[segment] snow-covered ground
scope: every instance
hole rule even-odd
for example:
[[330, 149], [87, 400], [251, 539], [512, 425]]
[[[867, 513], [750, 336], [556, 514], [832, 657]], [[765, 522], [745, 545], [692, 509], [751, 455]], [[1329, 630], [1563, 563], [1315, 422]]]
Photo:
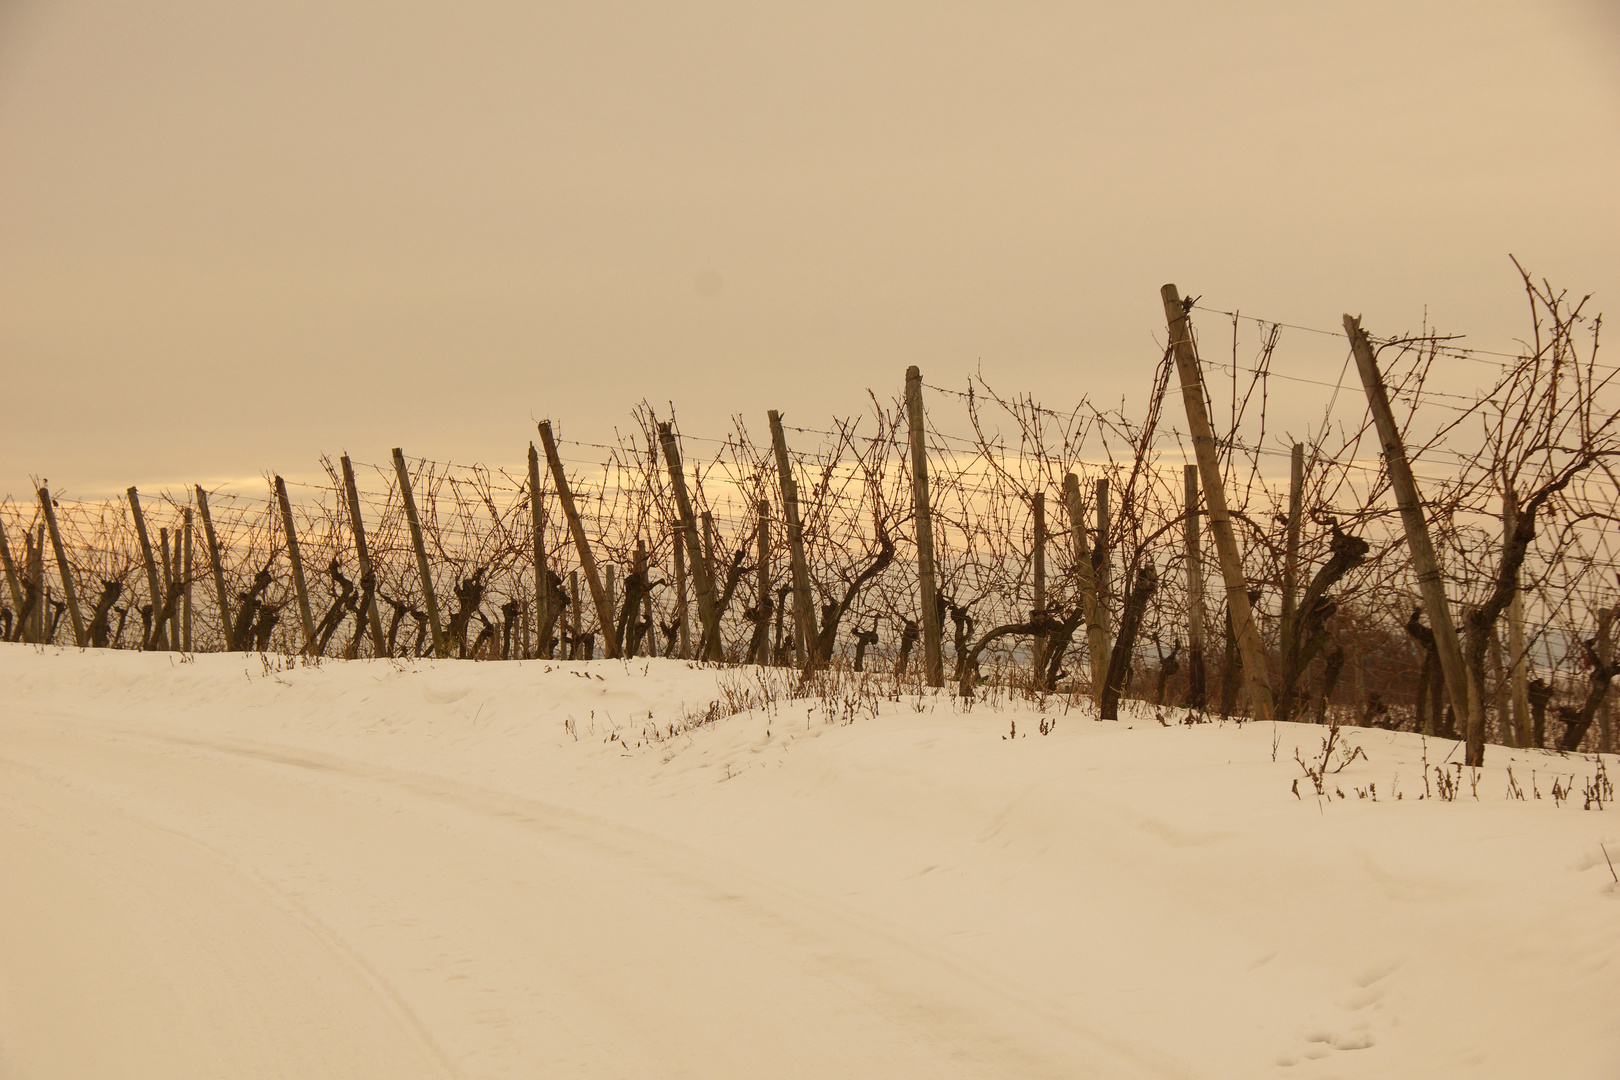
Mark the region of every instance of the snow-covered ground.
[[1321, 727], [1183, 723], [1147, 708], [1111, 724], [1061, 700], [960, 706], [947, 696], [889, 699], [846, 683], [828, 699], [791, 698], [786, 680], [667, 661], [290, 665], [274, 658], [48, 651], [0, 645], [0, 1077], [1125, 1077], [1610, 1078], [1620, 1075], [1620, 888], [1602, 849], [1620, 858], [1620, 814], [1583, 808], [1596, 760], [1490, 747], [1488, 767], [1444, 801], [1435, 767], [1454, 780], [1457, 744], [1352, 728], [1320, 798], [1298, 761], [1320, 759]]

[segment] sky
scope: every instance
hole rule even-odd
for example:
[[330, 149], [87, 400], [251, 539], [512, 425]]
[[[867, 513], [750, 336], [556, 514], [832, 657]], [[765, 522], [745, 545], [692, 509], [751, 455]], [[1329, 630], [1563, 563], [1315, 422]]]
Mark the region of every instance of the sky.
[[[541, 417], [575, 440], [607, 439], [639, 400], [675, 405], [685, 432], [723, 435], [735, 413], [762, 432], [767, 408], [812, 427], [898, 393], [911, 363], [934, 385], [962, 387], [970, 372], [1063, 409], [1085, 396], [1141, 414], [1165, 335], [1159, 286], [1171, 281], [1209, 307], [1333, 331], [1348, 310], [1377, 335], [1435, 325], [1482, 349], [1511, 350], [1528, 331], [1526, 303], [1509, 255], [1601, 308], [1620, 292], [1620, 5], [1587, 0], [1444, 3], [879, 4], [207, 3], [0, 2], [0, 493], [27, 498], [32, 476], [73, 497], [279, 473], [312, 476], [323, 452], [382, 462], [393, 445], [430, 458], [520, 466]], [[1276, 369], [1332, 383], [1342, 371], [1343, 339], [1285, 329]], [[1275, 391], [1278, 438], [1321, 415], [1323, 389], [1304, 382]], [[1201, 314], [1205, 354], [1230, 348], [1230, 327]], [[1463, 364], [1445, 377], [1466, 389], [1491, 373]]]

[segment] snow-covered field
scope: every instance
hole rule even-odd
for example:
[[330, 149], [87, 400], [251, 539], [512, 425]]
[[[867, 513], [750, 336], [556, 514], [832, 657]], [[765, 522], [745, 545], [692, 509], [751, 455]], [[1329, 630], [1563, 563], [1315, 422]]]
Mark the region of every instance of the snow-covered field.
[[1595, 759], [1489, 748], [1489, 767], [1444, 801], [1434, 767], [1457, 779], [1455, 743], [1348, 729], [1345, 746], [1365, 752], [1315, 792], [1294, 753], [1315, 764], [1325, 732], [1310, 726], [1161, 723], [1150, 709], [1109, 724], [1061, 701], [960, 707], [947, 696], [890, 700], [846, 686], [831, 699], [790, 699], [784, 682], [665, 661], [482, 664], [354, 662], [302, 667], [273, 659], [0, 648], [0, 1077], [1130, 1077], [1620, 1077], [1620, 889], [1602, 848], [1620, 859], [1620, 813], [1583, 809]]

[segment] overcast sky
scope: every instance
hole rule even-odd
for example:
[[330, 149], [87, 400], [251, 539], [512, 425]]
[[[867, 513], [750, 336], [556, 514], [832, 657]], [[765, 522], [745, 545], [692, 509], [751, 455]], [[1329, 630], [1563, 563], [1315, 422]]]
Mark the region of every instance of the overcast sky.
[[[262, 473], [310, 474], [323, 451], [382, 461], [392, 445], [435, 458], [520, 465], [536, 418], [552, 416], [572, 438], [603, 438], [640, 398], [675, 401], [688, 433], [721, 433], [738, 411], [760, 430], [768, 407], [811, 425], [864, 408], [866, 387], [893, 394], [914, 362], [931, 382], [959, 386], [979, 364], [996, 383], [1065, 407], [1081, 396], [1141, 404], [1164, 334], [1158, 286], [1171, 280], [1212, 306], [1333, 330], [1348, 309], [1377, 334], [1416, 328], [1424, 317], [1484, 348], [1511, 348], [1527, 310], [1507, 255], [1612, 309], [1620, 287], [1620, 6], [1608, 0], [1314, 3], [666, 4], [0, 2], [0, 493], [26, 497], [31, 473], [79, 495]], [[1278, 369], [1334, 381], [1344, 347], [1285, 331]], [[1276, 408], [1320, 415], [1319, 387], [1282, 392]]]

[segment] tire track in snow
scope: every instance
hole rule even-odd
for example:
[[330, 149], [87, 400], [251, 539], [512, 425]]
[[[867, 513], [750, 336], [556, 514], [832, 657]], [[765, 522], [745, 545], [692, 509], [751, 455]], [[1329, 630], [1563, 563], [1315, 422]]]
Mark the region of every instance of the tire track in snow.
[[[954, 956], [841, 904], [769, 881], [743, 867], [609, 819], [436, 776], [381, 767], [278, 744], [101, 727], [100, 734], [197, 759], [252, 763], [263, 771], [296, 777], [303, 788], [320, 787], [323, 795], [390, 803], [389, 813], [423, 815], [437, 828], [448, 828], [444, 807], [483, 822], [478, 828], [453, 827], [460, 843], [485, 843], [494, 862], [510, 856], [511, 838], [483, 836], [491, 827], [566, 846], [573, 887], [585, 888], [581, 878], [605, 877], [646, 896], [618, 913], [627, 924], [662, 906], [677, 911], [674, 928], [697, 926], [708, 945], [777, 971], [752, 990], [764, 996], [805, 989], [836, 1000], [832, 1020], [847, 1032], [852, 1021], [864, 1026], [863, 1040], [889, 1043], [887, 1065], [869, 1075], [948, 1075], [1071, 1076], [1077, 1068], [1092, 1076], [1187, 1076], [1182, 1066], [1149, 1050], [1112, 1040]], [[622, 972], [596, 971], [566, 948], [550, 957], [586, 993], [608, 1011], [644, 1012], [649, 1004], [625, 986], [647, 988]], [[662, 1028], [649, 1053], [656, 1060], [662, 1041], [684, 1037]], [[687, 1035], [688, 1052], [702, 1054], [704, 1040]], [[706, 973], [707, 985], [722, 993], [725, 979]], [[647, 948], [668, 948], [666, 943], [647, 941]], [[420, 1008], [432, 1024], [433, 1008]], [[759, 976], [743, 971], [740, 983]]]

